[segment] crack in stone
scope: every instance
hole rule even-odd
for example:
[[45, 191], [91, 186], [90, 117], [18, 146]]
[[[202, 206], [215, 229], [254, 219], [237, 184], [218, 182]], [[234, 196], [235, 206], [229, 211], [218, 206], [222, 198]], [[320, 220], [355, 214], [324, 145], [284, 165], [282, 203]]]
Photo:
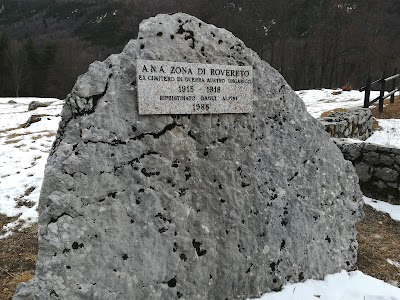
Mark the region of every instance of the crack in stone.
[[[146, 156], [155, 155], [159, 155], [159, 153], [153, 151], [149, 151], [146, 153], [142, 153], [140, 156], [133, 159], [119, 166], [115, 166], [114, 169], [114, 173], [121, 168], [127, 165], [131, 165], [136, 162], [136, 163], [140, 163], [140, 160], [146, 157]], [[110, 173], [112, 172], [108, 172], [106, 173]]]
[[112, 146], [126, 145], [129, 141], [133, 140], [133, 141], [137, 140], [141, 140], [145, 138], [147, 136], [151, 136], [156, 139], [159, 138], [167, 132], [172, 131], [175, 127], [179, 127], [183, 126], [174, 122], [173, 123], [166, 125], [163, 129], [163, 130], [157, 133], [143, 133], [134, 137], [130, 138], [126, 141], [123, 141], [116, 139], [110, 142], [100, 141], [82, 141], [86, 144], [90, 143], [94, 144], [98, 143], [105, 144]]
[[80, 217], [78, 216], [84, 217], [83, 215], [79, 214], [78, 215], [74, 217], [69, 214], [65, 212], [64, 213], [56, 217], [52, 217], [49, 222], [48, 225], [50, 225], [50, 224], [58, 222], [59, 219], [64, 216], [68, 216], [72, 218]]
[[139, 135], [132, 138], [132, 140], [140, 140], [144, 138], [146, 137], [144, 136], [151, 136], [154, 138], [158, 138], [163, 135], [167, 132], [172, 130], [176, 127], [178, 126], [182, 126], [183, 125], [179, 125], [175, 122], [172, 123], [167, 125], [166, 125], [163, 130], [157, 133], [143, 133]]

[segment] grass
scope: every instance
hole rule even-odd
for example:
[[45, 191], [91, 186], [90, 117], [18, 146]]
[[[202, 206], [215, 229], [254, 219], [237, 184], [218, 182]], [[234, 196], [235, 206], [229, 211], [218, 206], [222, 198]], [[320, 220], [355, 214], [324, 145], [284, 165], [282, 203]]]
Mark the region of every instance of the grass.
[[376, 104], [376, 106], [371, 109], [372, 113], [372, 116], [378, 119], [400, 119], [400, 96], [396, 96], [395, 99], [394, 103], [390, 103], [390, 99], [386, 99], [384, 102], [384, 108], [382, 113], [379, 112], [378, 104]]
[[36, 140], [40, 139], [44, 137], [49, 137], [47, 138], [55, 136], [56, 134], [53, 132], [48, 131], [46, 134], [42, 135], [33, 136], [32, 139], [32, 140]]
[[364, 206], [365, 217], [361, 222], [357, 224], [357, 229], [358, 233], [357, 238], [359, 244], [358, 255], [358, 266], [359, 270], [369, 275], [387, 282], [396, 282], [400, 285], [400, 269], [388, 263], [386, 259], [391, 259], [400, 262], [400, 223], [393, 220], [386, 214], [376, 211], [367, 205]]
[[374, 118], [372, 120], [372, 129], [373, 133], [375, 131], [381, 131], [383, 128], [380, 126], [378, 121]]
[[6, 144], [14, 144], [15, 142], [15, 144], [23, 140], [21, 139], [14, 139], [16, 140], [11, 139], [13, 140], [8, 140], [3, 143]]
[[332, 114], [338, 112], [346, 112], [349, 110], [345, 108], [335, 108], [337, 109], [330, 110], [322, 113], [320, 117], [320, 118], [324, 118], [328, 117]]
[[[56, 135], [55, 133], [47, 130], [42, 130], [44, 131], [31, 132], [29, 131], [21, 133], [12, 133], [6, 136], [6, 139], [9, 140], [19, 137], [24, 136], [36, 134], [39, 134], [38, 136], [36, 136], [32, 137], [33, 140], [37, 140], [43, 137], [52, 137]], [[40, 135], [41, 134], [39, 133], [43, 133], [43, 135]]]
[[[0, 300], [11, 300], [17, 285], [21, 282], [25, 282], [29, 280], [33, 277], [35, 268], [37, 251], [37, 226], [35, 225], [25, 229], [20, 232], [16, 232], [10, 236], [4, 239], [0, 239]], [[16, 220], [18, 218], [10, 218], [0, 214], [0, 228], [9, 223]]]

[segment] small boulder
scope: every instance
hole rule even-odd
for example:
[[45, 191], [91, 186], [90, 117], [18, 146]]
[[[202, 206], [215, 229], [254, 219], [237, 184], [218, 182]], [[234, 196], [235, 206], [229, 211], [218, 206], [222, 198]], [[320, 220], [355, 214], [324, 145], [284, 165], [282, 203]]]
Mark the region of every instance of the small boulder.
[[36, 123], [40, 121], [41, 121], [41, 119], [42, 115], [33, 115], [31, 116], [30, 116], [28, 120], [25, 124], [24, 127], [26, 128], [30, 126], [31, 124]]
[[29, 103], [28, 107], [28, 111], [36, 110], [37, 108], [42, 107], [47, 107], [48, 105], [39, 101], [33, 101]]

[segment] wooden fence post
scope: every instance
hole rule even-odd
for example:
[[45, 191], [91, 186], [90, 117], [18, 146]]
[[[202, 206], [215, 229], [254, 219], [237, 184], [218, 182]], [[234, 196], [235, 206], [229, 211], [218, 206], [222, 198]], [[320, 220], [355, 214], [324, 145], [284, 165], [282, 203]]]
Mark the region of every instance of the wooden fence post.
[[[396, 88], [396, 82], [397, 78], [393, 79], [392, 87], [391, 91], [395, 90]], [[390, 103], [394, 103], [394, 100], [395, 94], [394, 92], [391, 96], [390, 101]], [[394, 70], [393, 76], [394, 75], [398, 74], [397, 73], [397, 69], [398, 71], [397, 66]]]
[[383, 112], [384, 98], [383, 100], [386, 87], [385, 74], [387, 73], [384, 71], [382, 75], [382, 77], [380, 81], [381, 85], [379, 100], [379, 112], [381, 113]]
[[371, 75], [368, 75], [365, 88], [365, 93], [364, 104], [364, 108], [368, 108], [369, 106], [370, 97], [371, 83]]

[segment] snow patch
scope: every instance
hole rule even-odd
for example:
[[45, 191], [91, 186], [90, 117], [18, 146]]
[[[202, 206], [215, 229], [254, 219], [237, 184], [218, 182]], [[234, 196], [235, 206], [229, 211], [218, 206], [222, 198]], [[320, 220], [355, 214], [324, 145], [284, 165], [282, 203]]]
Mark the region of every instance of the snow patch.
[[367, 142], [380, 144], [388, 146], [392, 146], [400, 148], [400, 119], [377, 119], [379, 125], [382, 129], [373, 133], [373, 135], [366, 140]]
[[[45, 167], [51, 146], [54, 141], [60, 117], [63, 102], [57, 99], [31, 98], [0, 98], [0, 209], [0, 213], [9, 217], [18, 217], [16, 221], [12, 222], [0, 229], [0, 238], [7, 236], [17, 227], [26, 227], [33, 223], [37, 222], [38, 215], [37, 208]], [[42, 107], [32, 111], [28, 111], [28, 104], [33, 101], [37, 101], [50, 104], [46, 107]], [[40, 121], [25, 128], [23, 125], [33, 115], [40, 115]]]
[[393, 205], [389, 203], [369, 198], [365, 196], [364, 197], [364, 203], [372, 207], [376, 210], [385, 213], [389, 214], [392, 219], [396, 221], [400, 222], [400, 205]]
[[382, 281], [366, 275], [359, 271], [351, 272], [342, 271], [339, 273], [325, 276], [324, 281], [312, 280], [308, 280], [303, 283], [290, 284], [285, 286], [281, 292], [274, 292], [263, 295], [259, 300], [340, 300], [400, 300], [400, 289]]
[[[320, 89], [318, 90], [304, 90], [296, 91], [297, 95], [302, 99], [306, 106], [308, 111], [313, 117], [318, 118], [323, 112], [339, 108], [344, 108], [363, 107], [364, 99], [364, 93], [356, 90], [348, 91], [337, 90], [329, 89]], [[379, 96], [379, 91], [371, 91], [371, 99]]]

